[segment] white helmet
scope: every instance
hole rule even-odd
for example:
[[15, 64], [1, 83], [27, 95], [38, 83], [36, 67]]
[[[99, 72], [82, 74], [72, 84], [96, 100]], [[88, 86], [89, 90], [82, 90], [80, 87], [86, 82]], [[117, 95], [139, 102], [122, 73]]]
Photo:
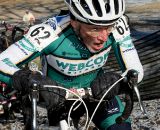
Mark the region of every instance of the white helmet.
[[110, 25], [114, 23], [122, 16], [125, 10], [125, 4], [124, 0], [64, 0], [68, 7], [70, 11], [74, 16], [74, 17], [80, 21], [87, 23], [93, 24], [96, 25], [100, 25], [104, 26], [106, 25]]

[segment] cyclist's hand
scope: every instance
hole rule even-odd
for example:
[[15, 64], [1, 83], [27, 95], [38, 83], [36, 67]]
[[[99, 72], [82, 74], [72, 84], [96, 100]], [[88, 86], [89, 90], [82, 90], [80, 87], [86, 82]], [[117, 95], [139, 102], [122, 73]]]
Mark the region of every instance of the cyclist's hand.
[[[112, 86], [117, 80], [121, 78], [121, 76], [120, 75], [115, 73], [107, 72], [108, 73], [103, 73], [99, 75], [98, 76], [92, 83], [91, 86], [92, 94], [94, 98], [99, 99], [103, 96], [110, 86]], [[110, 99], [112, 98], [120, 92], [120, 83], [118, 83], [109, 93], [105, 98], [106, 99]]]
[[137, 85], [138, 81], [138, 72], [137, 71], [132, 69], [133, 70], [130, 70], [128, 71], [126, 76], [128, 81], [128, 84], [129, 82], [131, 86], [136, 85]]
[[12, 77], [12, 84], [15, 89], [19, 92], [21, 92], [23, 94], [24, 92], [24, 94], [29, 91], [28, 86], [29, 81], [29, 77], [32, 72], [33, 71], [23, 69], [21, 70], [20, 70], [14, 73], [14, 75]]
[[[42, 76], [39, 72], [33, 71], [27, 69], [24, 69], [20, 70], [14, 73], [14, 75], [12, 77], [12, 84], [13, 86], [17, 91], [23, 93], [21, 94], [25, 94], [29, 92], [29, 90], [35, 82], [39, 85], [43, 85], [46, 78], [47, 77]], [[47, 81], [49, 82], [48, 79]]]
[[29, 93], [30, 89], [35, 81], [39, 86], [40, 94], [44, 100], [46, 104], [47, 109], [56, 108], [55, 106], [58, 106], [58, 104], [62, 104], [64, 102], [66, 93], [65, 90], [60, 89], [56, 88], [44, 88], [43, 85], [51, 85], [58, 86], [57, 83], [52, 80], [48, 77], [42, 75], [38, 72], [32, 72], [31, 70], [27, 70], [23, 69], [25, 70], [20, 70], [16, 72], [15, 73], [12, 78], [13, 83], [13, 87], [22, 95], [30, 94]]
[[33, 83], [38, 83], [36, 84], [40, 86], [40, 87], [44, 85], [54, 85], [52, 84], [56, 85], [56, 83], [48, 78], [49, 77], [46, 77], [42, 75], [38, 72], [25, 69], [21, 69], [23, 70], [20, 70], [14, 73], [13, 77], [12, 75], [13, 86], [16, 90], [20, 91], [20, 92], [25, 94], [29, 92], [29, 90], [33, 85]]

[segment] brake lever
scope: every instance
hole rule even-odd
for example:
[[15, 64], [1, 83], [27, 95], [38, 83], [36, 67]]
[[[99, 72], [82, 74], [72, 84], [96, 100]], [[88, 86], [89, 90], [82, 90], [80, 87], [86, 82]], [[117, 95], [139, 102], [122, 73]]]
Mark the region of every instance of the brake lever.
[[138, 84], [137, 80], [138, 82], [138, 72], [134, 70], [129, 70], [127, 74], [127, 79], [129, 80], [130, 84], [134, 90], [138, 99], [139, 105], [142, 112], [146, 117], [147, 115], [147, 113], [144, 107], [144, 105], [141, 99], [140, 93], [138, 87], [137, 83]]

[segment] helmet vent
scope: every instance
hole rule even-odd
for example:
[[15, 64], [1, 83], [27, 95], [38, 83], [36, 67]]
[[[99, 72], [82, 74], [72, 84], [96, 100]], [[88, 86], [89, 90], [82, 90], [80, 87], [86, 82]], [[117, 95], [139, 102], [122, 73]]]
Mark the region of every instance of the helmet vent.
[[110, 11], [110, 6], [109, 2], [111, 1], [107, 0], [104, 0], [106, 13], [109, 13]]
[[92, 0], [92, 3], [95, 9], [98, 16], [101, 17], [102, 17], [102, 11], [99, 3], [98, 0]]
[[117, 15], [119, 12], [119, 5], [118, 0], [114, 0], [115, 13]]
[[107, 3], [105, 4], [106, 12], [107, 13], [111, 12], [110, 11], [110, 7], [109, 3]]
[[75, 12], [81, 16], [82, 17], [83, 17], [81, 13], [77, 8], [78, 7], [76, 7], [74, 2], [72, 2], [72, 7], [75, 11]]
[[85, 0], [80, 0], [80, 4], [83, 8], [88, 14], [92, 15], [92, 14], [89, 7], [88, 6], [88, 5]]

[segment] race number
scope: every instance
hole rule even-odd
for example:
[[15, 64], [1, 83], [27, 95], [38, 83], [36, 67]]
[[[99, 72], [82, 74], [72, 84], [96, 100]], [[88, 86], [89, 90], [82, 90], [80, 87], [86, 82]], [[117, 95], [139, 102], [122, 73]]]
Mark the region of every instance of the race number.
[[56, 39], [58, 38], [58, 37], [57, 33], [58, 34], [57, 30], [54, 30], [51, 26], [44, 24], [38, 24], [40, 25], [33, 26], [25, 36], [30, 43], [34, 45], [37, 50], [40, 51], [51, 43]]
[[126, 37], [129, 35], [130, 35], [130, 30], [127, 22], [125, 16], [123, 16], [116, 22], [115, 29], [113, 31], [113, 35], [115, 39], [117, 42], [121, 41]]
[[50, 37], [51, 33], [48, 31], [46, 31], [44, 26], [40, 26], [42, 27], [39, 27], [35, 29], [31, 32], [30, 36], [33, 37], [37, 36], [40, 32], [41, 31], [43, 31], [43, 35], [36, 38], [41, 39], [46, 39]]

